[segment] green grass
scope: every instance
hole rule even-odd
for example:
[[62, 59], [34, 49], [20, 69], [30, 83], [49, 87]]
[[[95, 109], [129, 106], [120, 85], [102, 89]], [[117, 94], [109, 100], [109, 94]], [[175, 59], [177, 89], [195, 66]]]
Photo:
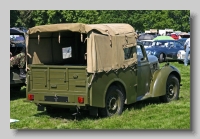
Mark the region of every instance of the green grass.
[[[80, 116], [76, 117], [72, 115], [74, 111], [57, 113], [49, 115], [45, 112], [41, 112], [37, 111], [37, 107], [32, 103], [23, 102], [26, 96], [25, 87], [22, 88], [20, 92], [11, 92], [10, 101], [10, 118], [17, 119], [20, 121], [18, 122], [9, 124], [11, 129], [136, 129], [161, 129], [172, 130], [174, 129], [189, 130], [191, 125], [190, 124], [190, 66], [185, 67], [184, 65], [176, 62], [172, 62], [169, 64], [176, 66], [180, 70], [182, 79], [182, 85], [180, 91], [180, 99], [177, 101], [175, 101], [165, 104], [159, 102], [158, 98], [155, 98], [142, 101], [136, 103], [125, 107], [125, 109], [122, 115], [105, 118], [95, 118], [90, 116], [87, 112], [83, 112]], [[165, 64], [159, 64], [162, 66]]]

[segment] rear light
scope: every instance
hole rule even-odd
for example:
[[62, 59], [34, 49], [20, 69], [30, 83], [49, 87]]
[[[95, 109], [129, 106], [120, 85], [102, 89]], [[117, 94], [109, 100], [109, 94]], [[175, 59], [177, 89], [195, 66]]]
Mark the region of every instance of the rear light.
[[78, 100], [78, 102], [82, 104], [83, 102], [84, 104], [84, 97], [80, 97], [79, 95]]
[[28, 100], [34, 100], [34, 95], [32, 94], [28, 94]]

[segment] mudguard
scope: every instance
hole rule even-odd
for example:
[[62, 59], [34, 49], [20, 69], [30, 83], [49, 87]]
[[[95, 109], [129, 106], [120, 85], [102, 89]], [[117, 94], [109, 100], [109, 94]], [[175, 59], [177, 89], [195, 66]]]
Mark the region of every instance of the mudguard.
[[171, 65], [165, 65], [165, 66], [155, 72], [154, 72], [152, 80], [150, 86], [150, 91], [141, 99], [145, 99], [151, 97], [155, 97], [162, 96], [166, 94], [166, 83], [169, 76], [169, 75], [173, 74], [174, 75], [178, 78], [180, 84], [181, 80], [181, 78], [179, 70], [175, 67]]

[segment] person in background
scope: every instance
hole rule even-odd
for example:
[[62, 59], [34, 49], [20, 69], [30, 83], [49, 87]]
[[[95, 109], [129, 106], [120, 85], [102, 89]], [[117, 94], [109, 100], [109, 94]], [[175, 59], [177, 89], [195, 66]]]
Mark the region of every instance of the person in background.
[[26, 62], [25, 58], [25, 54], [26, 53], [22, 52], [14, 56], [13, 57], [11, 51], [10, 54], [10, 67], [13, 67], [14, 65], [18, 65], [20, 72], [20, 76], [19, 74], [20, 78], [26, 78], [26, 74], [24, 68], [25, 62]]
[[186, 53], [185, 55], [184, 64], [186, 67], [188, 64], [188, 56], [190, 53], [190, 38], [188, 38], [184, 44], [184, 48]]
[[[19, 77], [23, 79], [26, 78], [26, 74], [24, 68], [26, 61], [25, 49], [22, 49], [21, 52], [14, 56], [13, 55], [11, 51], [10, 54], [10, 67], [13, 67], [14, 65], [18, 65], [18, 67], [20, 72], [19, 76], [21, 76]], [[10, 41], [10, 47], [15, 47], [15, 44]]]

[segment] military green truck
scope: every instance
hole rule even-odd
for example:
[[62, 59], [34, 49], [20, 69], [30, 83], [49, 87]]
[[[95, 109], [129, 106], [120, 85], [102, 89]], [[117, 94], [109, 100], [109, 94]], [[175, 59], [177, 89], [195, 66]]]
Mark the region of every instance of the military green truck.
[[36, 104], [39, 111], [45, 111], [50, 112], [54, 109], [60, 108], [77, 109], [77, 111], [83, 109], [89, 111], [91, 115], [110, 116], [116, 114], [120, 115], [123, 111], [124, 105], [131, 104], [152, 97], [159, 97], [162, 102], [168, 102], [178, 99], [181, 80], [180, 73], [177, 68], [168, 63], [164, 66], [160, 68], [157, 57], [151, 56], [147, 56], [143, 45], [137, 41], [137, 35], [134, 28], [131, 25], [123, 23], [103, 24], [62, 23], [64, 24], [54, 24], [37, 26], [33, 27], [28, 30], [28, 41], [26, 49], [31, 56], [31, 58], [27, 57], [27, 76], [26, 101]]

